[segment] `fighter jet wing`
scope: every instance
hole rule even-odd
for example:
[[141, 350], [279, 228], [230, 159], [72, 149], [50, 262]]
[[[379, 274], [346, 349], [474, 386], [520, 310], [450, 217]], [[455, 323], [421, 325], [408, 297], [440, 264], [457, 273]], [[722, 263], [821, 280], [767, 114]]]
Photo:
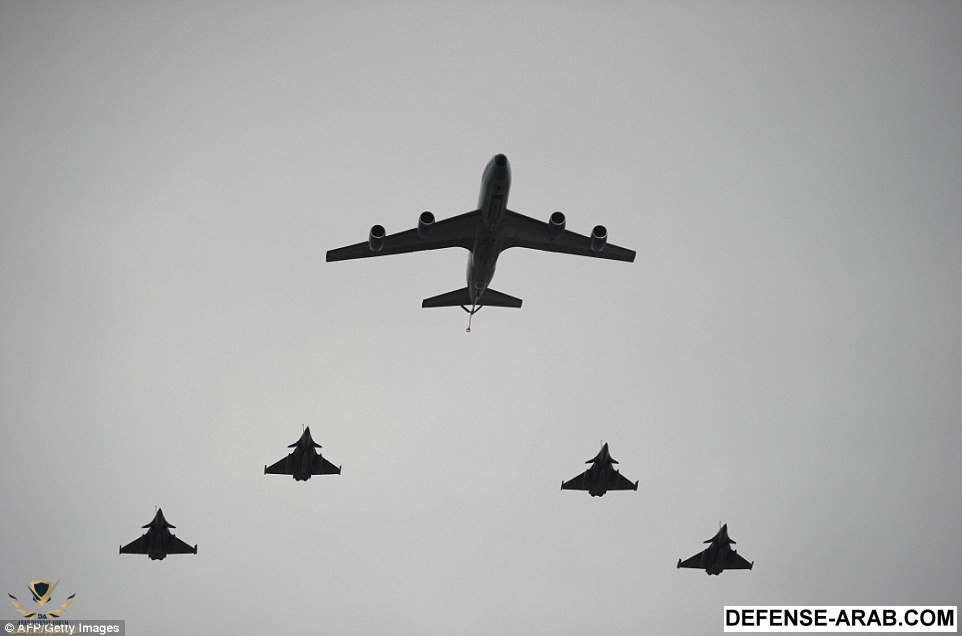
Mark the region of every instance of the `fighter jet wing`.
[[127, 545], [120, 548], [120, 554], [148, 554], [147, 544], [144, 538], [145, 534]]
[[749, 562], [738, 554], [736, 551], [732, 551], [727, 557], [724, 565], [724, 569], [752, 569], [753, 562]]
[[320, 455], [316, 455], [313, 461], [311, 472], [312, 475], [333, 474], [340, 474], [342, 470], [324, 458]]
[[626, 478], [619, 472], [613, 472], [607, 490], [637, 490], [638, 482], [633, 482]]
[[579, 475], [565, 482], [561, 485], [561, 489], [578, 490], [587, 490], [586, 479], [587, 470]]
[[678, 561], [677, 568], [683, 568], [706, 569], [702, 562], [704, 551], [703, 551], [683, 561], [681, 560]]
[[175, 536], [172, 536], [173, 541], [167, 552], [169, 554], [196, 554], [197, 550], [196, 546], [191, 546]]
[[287, 469], [288, 456], [285, 456], [269, 467], [265, 467], [264, 474], [292, 474], [292, 472]]
[[556, 238], [552, 238], [552, 230], [549, 224], [507, 209], [503, 223], [505, 237], [502, 249], [513, 247], [522, 247], [547, 251], [624, 261], [633, 262], [635, 257], [635, 251], [610, 244], [606, 245], [603, 250], [596, 252], [591, 249], [591, 241], [589, 237], [565, 230]]
[[421, 238], [417, 228], [383, 237], [383, 248], [374, 252], [367, 241], [328, 251], [326, 257], [328, 262], [387, 255], [455, 247], [462, 247], [469, 250], [473, 247], [480, 220], [477, 210], [435, 222], [430, 228], [425, 237]]

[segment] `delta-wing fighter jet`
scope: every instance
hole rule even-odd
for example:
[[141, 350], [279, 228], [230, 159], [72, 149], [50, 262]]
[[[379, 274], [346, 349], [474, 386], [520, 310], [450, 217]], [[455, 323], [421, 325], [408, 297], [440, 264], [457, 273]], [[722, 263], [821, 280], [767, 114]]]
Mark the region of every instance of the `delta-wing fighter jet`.
[[314, 449], [322, 447], [311, 438], [310, 428], [306, 427], [300, 439], [288, 447], [294, 449], [288, 456], [281, 459], [269, 467], [265, 465], [264, 474], [274, 474], [293, 475], [294, 480], [303, 481], [310, 479], [312, 475], [333, 474], [341, 474], [341, 468], [334, 465], [323, 457]]
[[752, 569], [754, 562], [749, 562], [731, 549], [730, 545], [737, 543], [728, 536], [727, 524], [724, 524], [714, 537], [703, 542], [710, 544], [708, 548], [684, 561], [678, 559], [677, 568], [685, 568], [704, 569], [708, 575], [717, 575], [726, 569]]
[[197, 544], [193, 547], [181, 540], [171, 533], [170, 529], [175, 527], [166, 520], [161, 509], [159, 507], [154, 518], [150, 523], [143, 526], [148, 531], [137, 539], [119, 549], [119, 554], [147, 554], [151, 560], [163, 560], [168, 554], [197, 554]]
[[604, 443], [600, 451], [596, 457], [585, 462], [593, 465], [581, 474], [561, 484], [561, 490], [587, 490], [591, 496], [603, 496], [608, 490], [638, 490], [638, 481], [632, 482], [622, 475], [612, 465], [619, 463], [610, 456], [608, 444]]
[[383, 225], [374, 225], [370, 231], [368, 241], [328, 251], [326, 257], [328, 262], [461, 246], [470, 252], [467, 267], [467, 287], [425, 299], [421, 307], [459, 306], [469, 314], [469, 332], [470, 317], [484, 306], [521, 307], [522, 300], [489, 288], [500, 252], [513, 246], [592, 257], [632, 262], [636, 256], [634, 251], [607, 243], [608, 234], [604, 225], [595, 226], [589, 238], [565, 229], [566, 219], [562, 212], [554, 211], [545, 223], [506, 208], [511, 181], [510, 165], [505, 155], [499, 153], [487, 165], [483, 173], [478, 208], [472, 211], [436, 222], [434, 214], [428, 211], [421, 212], [416, 228], [387, 236]]

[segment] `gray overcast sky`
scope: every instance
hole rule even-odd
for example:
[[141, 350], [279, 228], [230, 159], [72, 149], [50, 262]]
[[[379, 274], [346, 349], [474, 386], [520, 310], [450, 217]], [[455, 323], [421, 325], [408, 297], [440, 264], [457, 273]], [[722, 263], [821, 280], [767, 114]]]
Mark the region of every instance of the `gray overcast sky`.
[[[957, 604], [962, 594], [957, 541], [962, 537], [962, 63], [962, 4], [955, 2], [474, 3], [458, 2], [13, 2], [0, 0], [0, 422], [5, 459], [0, 465], [0, 591], [30, 602], [26, 586], [35, 579], [60, 580], [53, 603], [77, 594], [64, 618], [123, 618], [131, 634], [206, 633], [454, 634], [721, 633], [723, 605]], [[420, 309], [420, 299], [464, 286], [465, 251], [451, 250], [327, 265], [324, 251], [364, 239], [372, 223], [408, 230], [424, 208], [443, 218], [473, 209], [484, 164], [500, 151], [513, 163], [512, 209], [541, 219], [560, 208], [575, 232], [606, 224], [612, 242], [639, 251], [633, 265], [512, 249], [501, 260], [492, 287], [525, 300], [522, 310], [489, 308], [477, 315], [469, 336], [463, 311]], [[300, 482], [261, 474], [299, 435], [305, 424], [343, 475]], [[597, 497], [557, 490], [595, 454], [602, 439], [640, 490]], [[716, 531], [722, 520], [756, 569], [713, 577], [674, 567]], [[115, 552], [140, 533], [158, 505], [198, 554], [156, 562]], [[18, 617], [5, 600], [0, 618]]]

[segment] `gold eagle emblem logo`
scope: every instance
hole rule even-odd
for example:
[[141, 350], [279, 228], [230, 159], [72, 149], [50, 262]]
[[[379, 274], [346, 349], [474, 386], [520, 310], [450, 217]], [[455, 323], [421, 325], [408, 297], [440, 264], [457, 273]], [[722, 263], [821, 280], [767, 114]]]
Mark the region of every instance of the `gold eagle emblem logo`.
[[[41, 608], [50, 600], [51, 596], [59, 581], [52, 584], [48, 581], [39, 580], [31, 582], [28, 588], [34, 600]], [[32, 618], [37, 616], [37, 612], [33, 612], [23, 607], [16, 597], [8, 593], [12, 603], [19, 613], [26, 618]], [[59, 617], [64, 613], [71, 603], [76, 594], [67, 597], [67, 601], [61, 605], [59, 609], [48, 612], [49, 616]]]

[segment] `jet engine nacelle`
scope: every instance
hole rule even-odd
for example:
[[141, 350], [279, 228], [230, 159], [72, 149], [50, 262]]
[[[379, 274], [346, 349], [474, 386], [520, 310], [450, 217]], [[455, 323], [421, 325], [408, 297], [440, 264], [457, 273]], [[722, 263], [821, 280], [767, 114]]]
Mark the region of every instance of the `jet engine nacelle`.
[[555, 211], [550, 215], [549, 222], [549, 231], [551, 238], [559, 238], [563, 233], [565, 228], [566, 218], [564, 214], [559, 211]]
[[368, 243], [369, 243], [369, 248], [374, 252], [379, 252], [383, 247], [386, 233], [384, 227], [380, 225], [373, 225], [370, 231]]
[[423, 239], [428, 236], [435, 222], [435, 215], [429, 211], [424, 211], [419, 215], [417, 229], [418, 236]]
[[601, 225], [598, 225], [593, 228], [590, 240], [590, 249], [594, 252], [601, 252], [605, 247], [607, 243], [607, 231], [605, 227]]

